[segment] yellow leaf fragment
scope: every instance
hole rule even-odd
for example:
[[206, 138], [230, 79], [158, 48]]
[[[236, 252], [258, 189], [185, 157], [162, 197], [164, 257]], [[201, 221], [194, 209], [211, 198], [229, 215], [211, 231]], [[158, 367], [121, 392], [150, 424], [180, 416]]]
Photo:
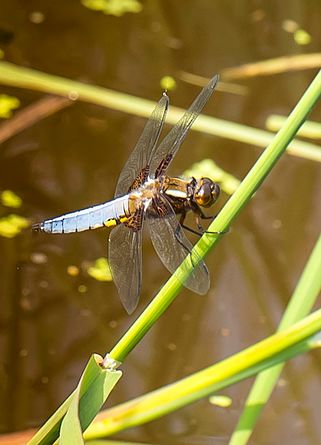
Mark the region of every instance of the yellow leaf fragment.
[[302, 29], [298, 29], [294, 34], [293, 36], [295, 41], [298, 45], [306, 45], [310, 43], [312, 39], [310, 34], [306, 31]]
[[79, 268], [77, 266], [73, 265], [69, 265], [67, 268], [67, 271], [68, 275], [69, 275], [74, 277], [79, 275]]
[[29, 226], [29, 223], [27, 219], [21, 216], [14, 214], [10, 214], [10, 215], [0, 218], [0, 236], [2, 236], [8, 238], [12, 238], [19, 234], [21, 230]]
[[214, 405], [224, 408], [227, 408], [231, 406], [232, 404], [232, 400], [230, 397], [222, 395], [214, 395], [209, 398], [209, 402]]
[[83, 285], [79, 285], [78, 290], [79, 293], [86, 293], [87, 291], [87, 286], [82, 284]]
[[0, 199], [3, 206], [14, 208], [19, 208], [22, 204], [22, 199], [12, 191], [10, 190], [5, 190], [0, 193]]
[[87, 270], [88, 275], [89, 275], [93, 278], [99, 281], [112, 281], [111, 271], [110, 270], [107, 259], [103, 257], [102, 258], [98, 258], [95, 262], [93, 266], [90, 266]]
[[176, 83], [175, 79], [171, 76], [165, 76], [161, 78], [160, 82], [161, 88], [167, 91], [171, 91], [175, 89], [176, 87]]
[[126, 13], [137, 13], [141, 11], [143, 7], [141, 3], [137, 0], [81, 0], [82, 4], [89, 9], [103, 12], [104, 14], [117, 16], [117, 17], [121, 16]]
[[298, 23], [296, 21], [289, 19], [287, 19], [282, 22], [282, 26], [283, 30], [289, 33], [294, 33], [299, 27]]
[[11, 117], [13, 113], [12, 112], [12, 111], [20, 106], [20, 102], [18, 98], [4, 94], [0, 94], [0, 118], [4, 118], [6, 119]]

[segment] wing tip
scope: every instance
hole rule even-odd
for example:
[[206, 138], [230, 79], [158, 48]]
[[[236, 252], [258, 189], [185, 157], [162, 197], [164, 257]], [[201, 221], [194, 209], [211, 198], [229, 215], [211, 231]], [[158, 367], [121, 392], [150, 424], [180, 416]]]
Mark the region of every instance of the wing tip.
[[162, 96], [161, 100], [165, 100], [166, 106], [166, 111], [169, 105], [169, 97], [167, 93], [167, 90], [164, 90], [162, 94]]
[[209, 83], [209, 84], [213, 90], [215, 88], [218, 82], [220, 77], [219, 74], [217, 74], [213, 76]]
[[139, 294], [134, 296], [132, 294], [129, 298], [128, 296], [124, 297], [123, 295], [119, 293], [120, 299], [122, 304], [128, 315], [130, 315], [134, 312], [138, 305], [139, 299]]
[[129, 306], [131, 307], [126, 306], [123, 304], [124, 307], [128, 315], [131, 315], [135, 310], [137, 306], [137, 305], [133, 307]]

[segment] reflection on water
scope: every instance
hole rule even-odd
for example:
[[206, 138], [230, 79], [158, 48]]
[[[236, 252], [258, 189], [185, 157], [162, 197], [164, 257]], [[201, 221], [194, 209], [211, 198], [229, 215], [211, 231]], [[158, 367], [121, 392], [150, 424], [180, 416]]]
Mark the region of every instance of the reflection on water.
[[[141, 13], [116, 18], [90, 11], [77, 2], [67, 2], [62, 10], [53, 2], [41, 2], [42, 21], [31, 21], [32, 6], [14, 0], [1, 6], [3, 21], [15, 37], [3, 47], [6, 59], [15, 63], [156, 100], [160, 94], [159, 80], [166, 74], [178, 79], [180, 70], [207, 76], [231, 66], [304, 51], [280, 25], [283, 20], [291, 18], [305, 26], [312, 38], [306, 52], [319, 51], [321, 13], [314, 3], [285, 1], [277, 5], [262, 1], [259, 8], [248, 2], [195, 2], [187, 14], [185, 2], [146, 3]], [[213, 281], [208, 296], [201, 297], [184, 289], [168, 311], [123, 364], [125, 376], [112, 395], [110, 403], [118, 403], [178, 379], [227, 356], [273, 332], [315, 241], [320, 227], [320, 167], [313, 162], [287, 156], [283, 158], [222, 241], [206, 260]], [[63, 236], [34, 236], [27, 230], [12, 239], [0, 237], [1, 352], [0, 375], [2, 381], [1, 432], [11, 431], [39, 425], [54, 411], [74, 387], [88, 357], [93, 351], [103, 354], [109, 351], [138, 314], [127, 316], [121, 306], [113, 283], [97, 280], [86, 273], [89, 266], [106, 254], [108, 232], [104, 230]], [[144, 125], [144, 120], [96, 106], [77, 102], [30, 127], [3, 143], [0, 152], [0, 190], [13, 190], [24, 202], [15, 213], [34, 221], [110, 199], [113, 195], [117, 177]], [[318, 420], [320, 385], [320, 356], [312, 354], [295, 360], [286, 366], [283, 377], [264, 412], [252, 443], [320, 444], [321, 428]], [[225, 391], [235, 404], [229, 409], [218, 408], [204, 400], [122, 436], [139, 442], [194, 443], [208, 443], [224, 443], [235, 425], [251, 382], [244, 382]], [[261, 128], [270, 113], [288, 114], [313, 76], [309, 70], [282, 75], [256, 78], [246, 81], [248, 95], [235, 95], [218, 92], [206, 109], [207, 114]], [[201, 159], [212, 158], [221, 168], [239, 178], [243, 178], [260, 153], [256, 148], [191, 132], [169, 172], [177, 175]], [[139, 311], [144, 307], [168, 276], [147, 239], [144, 245], [144, 283]], [[186, 107], [198, 90], [178, 80], [176, 90], [170, 93], [172, 104]], [[19, 98], [22, 108], [40, 99], [40, 93], [1, 87], [0, 92]], [[8, 209], [1, 207], [0, 217], [8, 216]]]

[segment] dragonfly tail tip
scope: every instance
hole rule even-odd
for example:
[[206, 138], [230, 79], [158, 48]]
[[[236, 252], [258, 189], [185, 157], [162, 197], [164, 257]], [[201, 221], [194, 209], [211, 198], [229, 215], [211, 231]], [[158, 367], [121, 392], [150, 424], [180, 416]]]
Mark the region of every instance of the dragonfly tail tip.
[[36, 223], [32, 225], [32, 231], [34, 232], [38, 232], [43, 230], [43, 223]]

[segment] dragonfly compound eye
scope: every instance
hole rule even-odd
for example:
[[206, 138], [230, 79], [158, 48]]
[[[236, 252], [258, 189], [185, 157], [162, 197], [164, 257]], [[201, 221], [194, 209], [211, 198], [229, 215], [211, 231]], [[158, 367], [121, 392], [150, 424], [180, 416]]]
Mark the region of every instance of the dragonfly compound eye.
[[195, 200], [198, 205], [204, 207], [209, 207], [215, 203], [218, 198], [220, 194], [220, 188], [218, 184], [213, 182], [210, 178], [202, 178], [198, 182], [194, 197]]

